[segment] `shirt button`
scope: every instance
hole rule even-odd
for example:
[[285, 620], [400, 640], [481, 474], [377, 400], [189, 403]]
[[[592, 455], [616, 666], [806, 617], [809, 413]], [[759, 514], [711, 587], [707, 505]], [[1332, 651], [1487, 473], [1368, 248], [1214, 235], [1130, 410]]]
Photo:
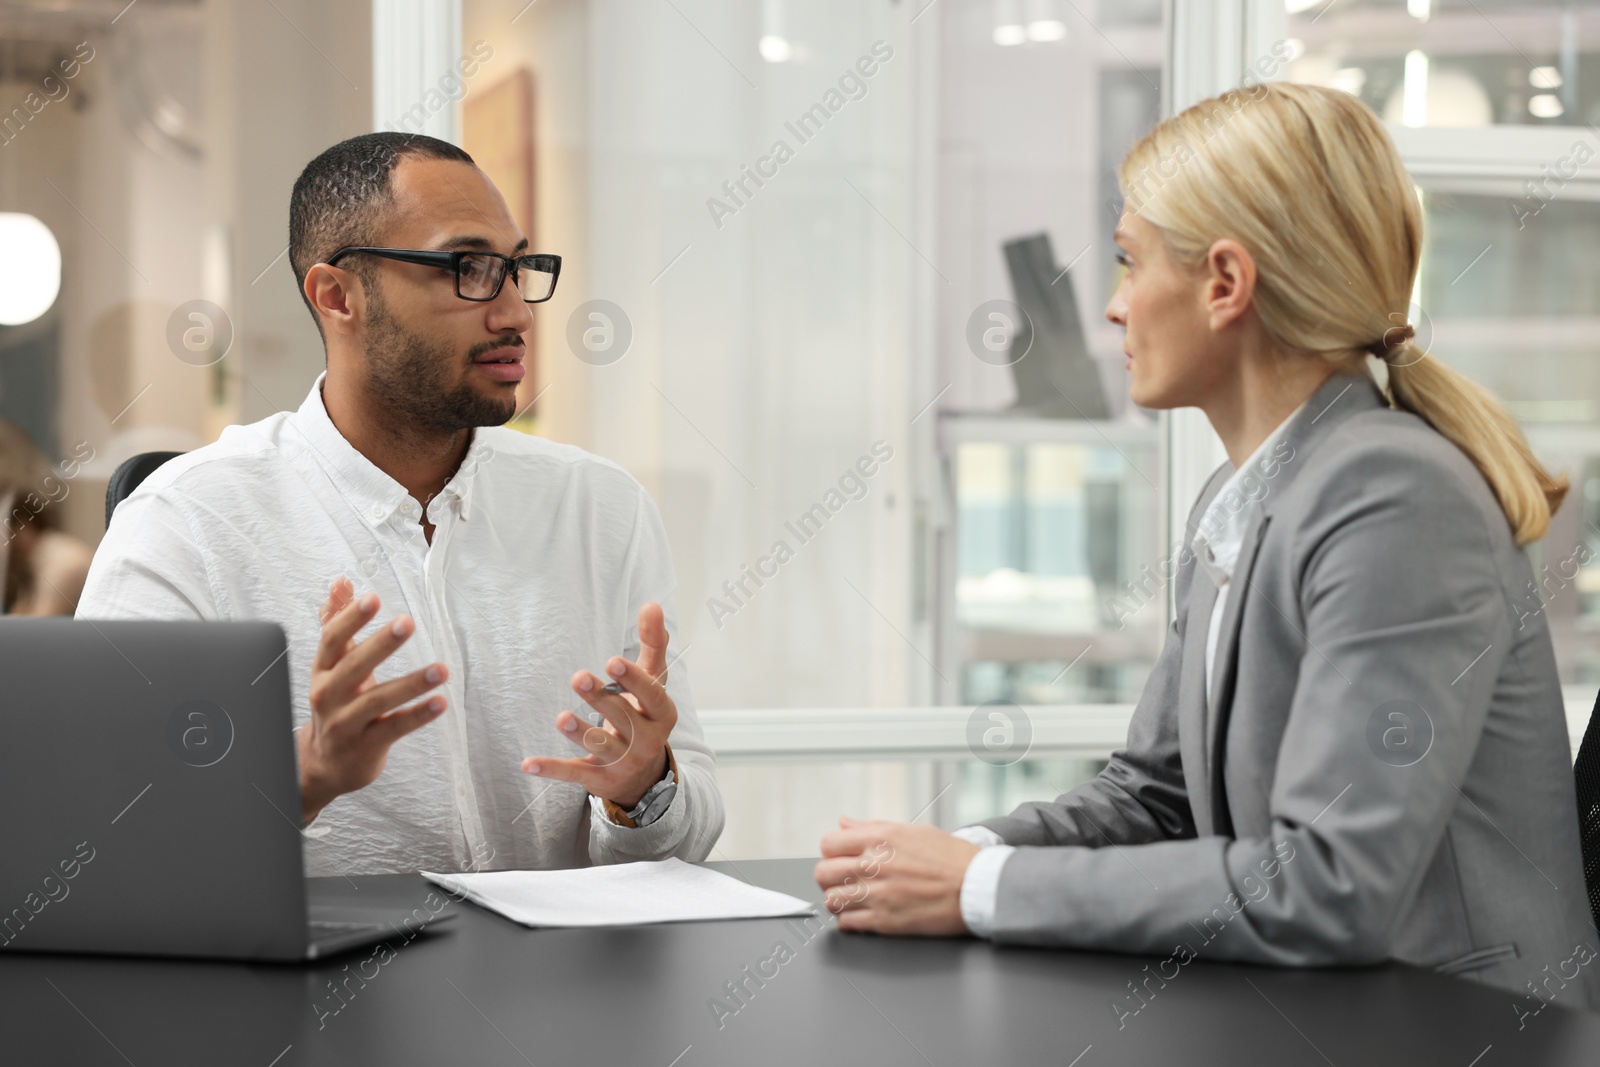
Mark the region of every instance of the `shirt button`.
[[386, 513], [382, 505], [378, 504], [374, 504], [371, 509], [371, 514], [374, 520], [380, 520], [384, 518]]

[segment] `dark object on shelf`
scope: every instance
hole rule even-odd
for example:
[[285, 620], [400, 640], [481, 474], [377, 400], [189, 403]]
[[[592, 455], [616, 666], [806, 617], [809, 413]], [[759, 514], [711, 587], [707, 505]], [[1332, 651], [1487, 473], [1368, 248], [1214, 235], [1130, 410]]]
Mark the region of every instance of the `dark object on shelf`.
[[1011, 338], [1012, 367], [1018, 398], [1012, 409], [1015, 413], [1058, 418], [1103, 419], [1111, 417], [1098, 367], [1090, 355], [1069, 272], [1056, 264], [1048, 234], [1042, 233], [1005, 242], [1003, 248], [1012, 281], [1015, 300], [1030, 320]]

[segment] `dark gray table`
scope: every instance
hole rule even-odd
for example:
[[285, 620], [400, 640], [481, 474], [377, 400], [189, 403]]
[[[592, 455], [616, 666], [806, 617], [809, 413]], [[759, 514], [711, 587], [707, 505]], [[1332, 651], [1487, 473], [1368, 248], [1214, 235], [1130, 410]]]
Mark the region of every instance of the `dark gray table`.
[[[968, 940], [900, 940], [839, 934], [830, 923], [806, 941], [795, 920], [754, 920], [594, 930], [528, 930], [467, 904], [451, 903], [456, 921], [393, 948], [385, 960], [367, 948], [318, 965], [253, 965], [99, 957], [0, 955], [0, 1062], [7, 1064], [292, 1067], [299, 1064], [693, 1066], [717, 1064], [1021, 1065], [1096, 1067], [1109, 1064], [1438, 1065], [1461, 1067], [1600, 1063], [1600, 1017], [1554, 1005], [1518, 1020], [1537, 1004], [1469, 982], [1401, 966], [1307, 973], [1191, 961], [1137, 1013], [1119, 1018], [1111, 1003], [1137, 1004], [1128, 989], [1159, 961], [1131, 956], [1009, 948]], [[422, 907], [433, 887], [415, 875], [332, 880], [350, 900]], [[710, 866], [816, 902], [811, 860], [776, 860]], [[730, 998], [727, 984], [744, 981], [745, 1002]]]

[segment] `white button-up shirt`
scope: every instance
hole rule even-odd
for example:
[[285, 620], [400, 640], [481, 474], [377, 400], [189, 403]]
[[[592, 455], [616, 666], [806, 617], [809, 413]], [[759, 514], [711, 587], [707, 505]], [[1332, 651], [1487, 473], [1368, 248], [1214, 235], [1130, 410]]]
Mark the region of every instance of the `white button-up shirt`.
[[[226, 429], [217, 442], [163, 464], [119, 507], [94, 560], [77, 614], [89, 618], [260, 619], [277, 622], [286, 630], [295, 728], [309, 720], [309, 671], [320, 636], [319, 609], [337, 575], [380, 597], [381, 609], [357, 641], [404, 612], [415, 618], [416, 631], [375, 673], [379, 682], [439, 661], [449, 666], [446, 713], [392, 746], [385, 769], [371, 786], [332, 800], [305, 835], [308, 874], [565, 867], [668, 857], [703, 860], [721, 831], [724, 809], [677, 645], [670, 551], [657, 508], [637, 481], [616, 464], [571, 447], [500, 428], [478, 428], [457, 473], [429, 506], [433, 542], [424, 537], [419, 502], [348, 443], [325, 412], [319, 379], [298, 411]], [[670, 637], [667, 689], [679, 716], [670, 740], [681, 778], [667, 812], [641, 828], [622, 827], [579, 785], [528, 776], [518, 766], [527, 755], [582, 756], [585, 751], [557, 731], [554, 717], [564, 708], [595, 718], [568, 683], [577, 669], [600, 672], [609, 656], [638, 657], [637, 612], [652, 599], [662, 604]]]
[[[1285, 460], [1280, 445], [1295, 415], [1304, 407], [1304, 402], [1282, 422], [1221, 487], [1204, 512], [1191, 543], [1199, 565], [1219, 588], [1207, 629], [1205, 689], [1209, 704], [1218, 636], [1228, 597], [1232, 593], [1231, 577], [1239, 555], [1252, 504], [1259, 502], [1270, 490], [1270, 477]], [[974, 825], [955, 831], [956, 835], [981, 847], [966, 871], [960, 893], [960, 906], [964, 921], [975, 935], [987, 938], [992, 926], [1002, 868], [1014, 849], [989, 827]]]

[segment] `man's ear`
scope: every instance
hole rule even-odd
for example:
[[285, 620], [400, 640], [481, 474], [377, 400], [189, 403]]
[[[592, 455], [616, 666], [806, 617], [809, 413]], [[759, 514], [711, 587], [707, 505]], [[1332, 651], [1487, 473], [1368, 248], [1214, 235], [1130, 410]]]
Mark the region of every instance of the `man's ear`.
[[1222, 239], [1213, 243], [1208, 251], [1203, 269], [1203, 299], [1210, 318], [1212, 331], [1220, 331], [1231, 325], [1252, 306], [1257, 275], [1253, 257], [1239, 242], [1231, 239]]
[[354, 334], [364, 319], [364, 291], [358, 277], [352, 272], [322, 263], [314, 265], [308, 270], [303, 287], [306, 296], [325, 329], [342, 334]]

